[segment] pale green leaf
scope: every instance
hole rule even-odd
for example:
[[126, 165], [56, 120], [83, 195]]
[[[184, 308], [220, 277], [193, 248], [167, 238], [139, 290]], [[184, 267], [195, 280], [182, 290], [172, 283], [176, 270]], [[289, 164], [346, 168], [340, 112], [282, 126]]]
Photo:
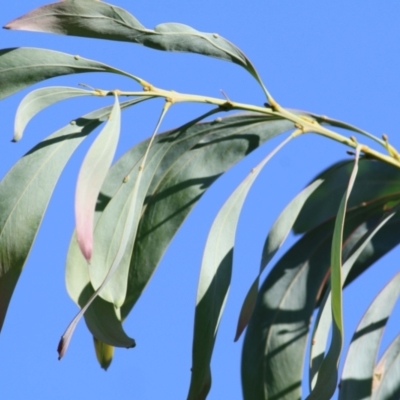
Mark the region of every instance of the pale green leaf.
[[81, 57], [77, 55], [72, 55], [56, 51], [36, 48], [10, 48], [0, 50], [0, 99], [4, 98], [29, 86], [44, 80], [55, 77], [64, 75], [87, 72], [107, 72], [120, 74], [134, 79], [132, 75], [99, 62]]
[[37, 113], [53, 104], [63, 100], [80, 96], [85, 96], [94, 95], [96, 92], [70, 87], [50, 87], [46, 88], [42, 88], [31, 92], [26, 96], [24, 98], [19, 105], [16, 113], [14, 127], [14, 134], [13, 141], [16, 142], [21, 139], [26, 126], [28, 123]]

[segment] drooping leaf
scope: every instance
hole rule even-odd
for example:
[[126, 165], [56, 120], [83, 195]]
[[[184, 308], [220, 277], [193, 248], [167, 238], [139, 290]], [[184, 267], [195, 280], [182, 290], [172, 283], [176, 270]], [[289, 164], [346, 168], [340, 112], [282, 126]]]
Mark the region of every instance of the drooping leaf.
[[78, 56], [50, 50], [35, 48], [11, 48], [0, 50], [0, 100], [29, 86], [47, 79], [59, 76], [77, 73], [90, 72], [107, 72], [114, 73], [134, 78], [132, 75], [99, 62]]
[[232, 271], [233, 251], [237, 224], [246, 197], [255, 180], [265, 165], [293, 136], [289, 136], [255, 167], [242, 183], [236, 189], [222, 207], [214, 221], [208, 236], [202, 263], [197, 293], [193, 343], [192, 350], [192, 372], [188, 400], [201, 400], [206, 398], [211, 386], [211, 373], [210, 364], [214, 345], [220, 321], [227, 298], [230, 285]]
[[[335, 164], [317, 176], [315, 179], [324, 179], [324, 183], [310, 197], [304, 206], [294, 226], [295, 233], [302, 233], [316, 226], [337, 214], [342, 194], [345, 190], [347, 180], [350, 175], [352, 167], [352, 161], [343, 161]], [[349, 200], [348, 207], [349, 210], [359, 206], [366, 205], [373, 199], [396, 193], [399, 193], [400, 181], [400, 170], [387, 164], [373, 160], [361, 159], [359, 163], [359, 172], [352, 196]]]
[[98, 361], [101, 367], [106, 371], [111, 364], [113, 358], [114, 352], [114, 347], [107, 344], [101, 341], [94, 337], [93, 337], [96, 355]]
[[[373, 264], [377, 260], [393, 248], [396, 244], [400, 243], [400, 236], [398, 232], [400, 220], [398, 215], [388, 214], [383, 209], [381, 214], [371, 215], [365, 219], [365, 221], [354, 230], [348, 239], [344, 242], [343, 254], [346, 254], [344, 263], [342, 268], [343, 282], [346, 282], [354, 269], [364, 270]], [[332, 317], [330, 307], [330, 295], [328, 287], [319, 309], [314, 326], [312, 345], [310, 349], [310, 371], [309, 376], [310, 384], [310, 388], [314, 387], [320, 367], [322, 363], [326, 349], [329, 334], [332, 322]], [[366, 208], [371, 208], [371, 205], [364, 207], [362, 211], [367, 211]], [[391, 238], [391, 243], [387, 243], [389, 235]], [[390, 235], [391, 231], [396, 234]]]
[[[85, 321], [90, 331], [94, 337], [102, 342], [111, 346], [130, 348], [135, 346], [135, 341], [128, 336], [123, 329], [120, 315], [116, 311], [115, 307], [110, 303], [97, 296], [88, 308], [84, 315]], [[67, 290], [72, 299], [83, 309], [95, 292], [90, 282], [89, 273], [87, 263], [80, 250], [74, 235], [69, 248], [67, 259], [66, 278]], [[61, 358], [64, 354], [70, 340], [70, 336], [61, 344], [64, 346], [58, 349]], [[72, 269], [70, 265], [76, 265], [80, 267]]]
[[63, 0], [65, 1], [50, 4], [40, 7], [4, 25], [7, 29], [35, 31], [113, 40], [137, 43], [142, 45], [160, 50], [169, 51], [191, 52], [230, 61], [243, 67], [248, 71], [261, 83], [260, 79], [252, 64], [239, 48], [217, 34], [200, 32], [186, 25], [175, 23], [166, 23], [158, 25], [153, 30], [145, 28], [135, 17], [123, 9], [107, 3], [93, 0]]
[[[124, 319], [138, 299], [153, 273], [172, 238], [190, 211], [208, 187], [226, 170], [265, 141], [292, 128], [294, 124], [275, 118], [252, 114], [218, 118], [214, 121], [199, 124], [189, 123], [178, 129], [155, 136], [148, 162], [150, 166], [152, 154], [160, 159], [156, 162], [160, 165], [155, 171], [148, 190], [132, 257], [129, 253], [130, 269], [127, 296], [125, 303], [121, 310], [122, 319]], [[144, 141], [130, 150], [112, 166], [101, 191], [97, 208], [100, 214], [120, 189], [130, 181], [123, 183], [124, 177], [128, 177], [146, 150], [149, 141]], [[67, 263], [67, 285], [70, 296], [77, 302], [84, 287], [88, 284], [87, 280], [80, 282], [79, 263]], [[100, 328], [108, 322], [96, 319], [96, 323]], [[89, 320], [86, 314], [85, 321]], [[163, 150], [164, 145], [168, 151]]]
[[260, 276], [270, 261], [274, 256], [286, 239], [287, 236], [291, 230], [296, 219], [304, 203], [314, 191], [323, 181], [321, 180], [314, 180], [311, 184], [292, 200], [288, 206], [282, 212], [274, 223], [267, 237], [263, 250], [259, 273], [249, 290], [246, 296], [240, 313], [235, 339], [237, 341], [245, 328], [246, 327], [254, 309], [257, 298]]
[[[332, 241], [333, 218], [305, 234], [276, 264], [261, 287], [254, 312], [246, 332], [243, 348], [242, 361], [242, 383], [244, 398], [249, 399], [283, 398], [288, 399], [298, 399], [300, 395], [304, 355], [310, 320], [328, 273], [330, 265], [329, 255]], [[357, 227], [366, 220], [373, 219], [382, 214], [385, 201], [376, 205], [370, 205], [349, 211], [346, 219], [345, 232], [346, 242], [353, 243], [352, 247], [359, 241], [359, 236], [353, 239]], [[364, 269], [377, 259], [376, 252], [367, 250], [359, 267]]]
[[121, 311], [124, 318], [136, 302], [154, 271], [168, 245], [190, 211], [210, 185], [223, 173], [241, 159], [267, 140], [292, 128], [293, 124], [287, 121], [252, 114], [254, 115], [241, 115], [218, 119], [212, 122], [202, 124], [183, 130], [179, 139], [166, 155], [150, 187], [145, 208], [141, 220], [131, 260], [127, 297]]
[[388, 400], [397, 400], [400, 395], [400, 382], [399, 378], [400, 372], [400, 335], [398, 335], [392, 342], [381, 358], [375, 368], [374, 374], [372, 400], [379, 400], [383, 399]]
[[[105, 107], [77, 119], [73, 124], [69, 124], [48, 137], [36, 146], [17, 162], [0, 183], [0, 306], [0, 327], [2, 326], [13, 291], [31, 248], [55, 185], [66, 163], [76, 148], [87, 135], [100, 125], [105, 117], [110, 111], [110, 107]], [[136, 101], [125, 102], [125, 106], [130, 105]]]
[[83, 96], [94, 95], [96, 92], [70, 87], [50, 87], [46, 88], [43, 88], [30, 92], [20, 103], [15, 116], [14, 133], [13, 141], [16, 142], [21, 139], [26, 126], [31, 119], [40, 111], [57, 102], [74, 97]]
[[374, 370], [380, 342], [384, 330], [392, 310], [400, 294], [400, 273], [398, 273], [385, 287], [374, 300], [360, 322], [352, 339], [343, 369], [339, 394], [339, 400], [352, 399], [357, 400], [371, 397], [372, 389]]
[[313, 312], [319, 289], [329, 267], [329, 251], [331, 243], [333, 222], [329, 221], [304, 235], [275, 265], [260, 288], [256, 304], [245, 334], [242, 353], [241, 370], [243, 396], [245, 400], [264, 400], [272, 398], [299, 399], [301, 394], [301, 384], [304, 354], [308, 331], [310, 318]]
[[78, 243], [83, 254], [87, 261], [90, 261], [93, 249], [93, 224], [95, 207], [100, 190], [104, 180], [110, 167], [118, 144], [120, 131], [120, 116], [121, 112], [117, 95], [115, 101], [107, 122], [102, 130], [97, 137], [86, 155], [81, 167], [78, 178], [76, 190], [75, 205], [76, 231], [76, 235]]
[[309, 400], [319, 399], [320, 400], [329, 400], [336, 390], [338, 371], [338, 365], [342, 348], [344, 334], [343, 329], [342, 300], [342, 249], [345, 219], [348, 200], [353, 189], [358, 170], [358, 160], [360, 148], [357, 148], [353, 169], [348, 184], [346, 191], [343, 197], [336, 217], [332, 243], [331, 256], [331, 271], [330, 275], [332, 322], [333, 322], [331, 344], [326, 356], [321, 364], [314, 388], [307, 398]]

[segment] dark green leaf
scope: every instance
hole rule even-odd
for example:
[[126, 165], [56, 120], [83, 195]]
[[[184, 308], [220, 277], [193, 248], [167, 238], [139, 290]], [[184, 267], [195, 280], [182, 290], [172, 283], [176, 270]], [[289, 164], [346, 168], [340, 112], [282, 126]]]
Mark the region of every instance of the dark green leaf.
[[234, 244], [237, 224], [246, 197], [255, 180], [265, 165], [293, 136], [290, 136], [278, 146], [263, 160], [258, 164], [232, 194], [220, 210], [211, 227], [204, 252], [197, 293], [192, 356], [192, 372], [188, 400], [200, 400], [205, 399], [211, 386], [211, 375], [210, 364], [214, 345], [220, 321], [227, 298], [231, 279]]
[[274, 256], [284, 242], [287, 236], [291, 230], [296, 219], [304, 203], [314, 191], [323, 181], [321, 180], [316, 180], [296, 196], [282, 212], [274, 223], [268, 235], [264, 246], [259, 273], [249, 290], [243, 303], [239, 318], [235, 340], [236, 342], [248, 323], [254, 309], [258, 293], [259, 280], [262, 273], [270, 261]]
[[[304, 206], [294, 226], [295, 233], [301, 233], [313, 228], [321, 223], [334, 216], [337, 212], [342, 194], [345, 190], [351, 172], [353, 161], [345, 161], [336, 164], [317, 176], [315, 179], [323, 179], [324, 183], [310, 197]], [[400, 192], [400, 170], [392, 166], [381, 162], [361, 159], [359, 163], [359, 172], [352, 196], [349, 200], [348, 207], [350, 210], [356, 207], [368, 204], [371, 200], [381, 197]]]

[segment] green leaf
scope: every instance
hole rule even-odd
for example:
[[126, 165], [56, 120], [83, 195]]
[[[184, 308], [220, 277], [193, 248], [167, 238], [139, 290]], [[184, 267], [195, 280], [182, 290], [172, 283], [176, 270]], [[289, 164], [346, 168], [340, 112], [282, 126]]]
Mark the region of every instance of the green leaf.
[[113, 358], [114, 352], [114, 347], [107, 344], [101, 341], [94, 337], [93, 337], [96, 355], [98, 361], [101, 367], [106, 371], [111, 364]]
[[273, 268], [260, 288], [256, 304], [245, 334], [243, 346], [241, 368], [243, 396], [245, 400], [264, 400], [274, 398], [281, 398], [297, 400], [300, 398], [303, 361], [310, 319], [314, 310], [319, 290], [329, 267], [329, 251], [331, 244], [333, 221], [330, 221], [307, 233], [290, 249], [283, 256]]
[[96, 92], [69, 87], [49, 87], [47, 88], [38, 89], [29, 93], [20, 103], [16, 113], [14, 128], [14, 136], [13, 141], [16, 142], [21, 139], [26, 126], [31, 119], [39, 112], [44, 109], [53, 104], [63, 100], [75, 97], [82, 96], [94, 95]]
[[[94, 337], [107, 344], [112, 346], [130, 348], [135, 346], [135, 341], [126, 335], [123, 329], [121, 319], [114, 306], [110, 303], [97, 296], [87, 309], [84, 315], [85, 321], [90, 331]], [[66, 278], [67, 290], [72, 299], [83, 309], [95, 293], [90, 281], [87, 263], [80, 250], [74, 235], [69, 248], [67, 259]], [[58, 350], [61, 358], [64, 354], [69, 343], [71, 336], [68, 336], [60, 345]], [[72, 269], [70, 265], [76, 265], [80, 267]]]
[[135, 79], [132, 75], [99, 62], [83, 58], [77, 55], [72, 55], [56, 51], [34, 48], [9, 48], [0, 50], [0, 100], [29, 86], [44, 80], [55, 77], [64, 75], [87, 72], [107, 72], [119, 74]]
[[293, 124], [288, 121], [253, 114], [218, 118], [214, 121], [201, 124], [157, 136], [158, 140], [165, 140], [172, 135], [177, 135], [176, 141], [164, 158], [150, 186], [131, 260], [127, 297], [122, 312], [124, 319], [140, 296], [159, 262], [168, 245], [188, 214], [203, 194], [217, 178], [238, 161], [267, 140], [292, 128]]
[[38, 8], [6, 24], [6, 29], [37, 31], [69, 35], [105, 39], [137, 43], [142, 45], [160, 50], [168, 51], [191, 52], [230, 61], [243, 67], [248, 71], [261, 83], [260, 79], [254, 67], [241, 50], [218, 34], [200, 32], [186, 25], [175, 23], [166, 23], [158, 25], [153, 30], [145, 28], [136, 18], [122, 8], [101, 1], [89, 0], [65, 0], [61, 2], [49, 4]]
[[[344, 161], [333, 165], [325, 171], [318, 175], [315, 179], [323, 179], [324, 183], [310, 197], [304, 206], [294, 226], [295, 233], [302, 233], [314, 227], [336, 215], [340, 202], [352, 169], [352, 161]], [[348, 206], [349, 210], [367, 204], [374, 199], [396, 193], [399, 193], [400, 181], [400, 170], [394, 167], [384, 163], [365, 159], [361, 159], [359, 163], [359, 172], [352, 196], [349, 200]]]
[[255, 167], [246, 178], [231, 195], [218, 213], [209, 232], [203, 258], [197, 292], [192, 355], [192, 372], [188, 400], [198, 400], [205, 399], [211, 386], [211, 375], [210, 364], [214, 345], [220, 321], [227, 298], [230, 284], [232, 270], [233, 252], [237, 224], [246, 197], [255, 180], [265, 165], [293, 136], [289, 136]]
[[400, 273], [390, 280], [390, 281], [374, 300], [361, 320], [353, 337], [348, 351], [342, 374], [339, 395], [339, 399], [360, 399], [369, 398], [372, 393], [372, 387], [375, 363], [377, 356], [381, 338], [392, 310], [400, 294]]
[[248, 322], [253, 312], [258, 294], [259, 281], [262, 273], [270, 261], [274, 256], [286, 239], [287, 236], [291, 230], [295, 221], [305, 202], [309, 197], [323, 181], [321, 180], [316, 180], [295, 197], [282, 212], [274, 223], [267, 237], [263, 250], [261, 263], [259, 273], [249, 290], [242, 305], [235, 337], [236, 342], [248, 324]]
[[76, 190], [75, 203], [76, 233], [77, 240], [83, 255], [88, 262], [91, 259], [93, 247], [93, 224], [95, 207], [101, 187], [113, 160], [119, 139], [121, 112], [117, 95], [106, 124], [93, 143], [86, 155], [79, 172]]
[[[350, 254], [343, 265], [342, 270], [342, 282], [345, 282], [347, 277], [360, 259], [365, 267], [372, 265], [377, 259], [386, 253], [385, 248], [377, 245], [377, 250], [372, 246], [373, 241], [380, 236], [386, 238], [384, 230], [393, 219], [394, 213], [390, 213], [387, 217], [386, 213], [376, 222], [376, 218], [372, 218], [373, 224], [368, 224], [364, 223], [359, 226], [346, 241], [346, 243], [343, 249], [343, 253], [348, 252]], [[318, 374], [323, 361], [327, 342], [332, 322], [332, 317], [330, 308], [331, 304], [331, 297], [330, 288], [329, 286], [321, 303], [314, 327], [312, 345], [310, 351], [310, 371], [309, 375], [310, 383], [310, 389], [315, 387]]]
[[330, 399], [336, 390], [338, 371], [338, 364], [342, 348], [343, 336], [342, 293], [342, 249], [344, 226], [347, 204], [349, 198], [353, 188], [358, 169], [359, 148], [356, 148], [356, 155], [353, 168], [346, 191], [343, 197], [336, 217], [331, 252], [331, 272], [330, 276], [331, 292], [331, 306], [333, 323], [331, 344], [329, 348], [328, 352], [321, 365], [315, 385], [311, 393], [307, 398], [308, 400], [319, 399], [319, 400]]
[[383, 355], [375, 368], [373, 386], [372, 400], [379, 400], [383, 399], [388, 400], [397, 400], [400, 395], [400, 382], [399, 378], [400, 372], [400, 334], [393, 341]]
[[98, 126], [110, 110], [110, 106], [88, 114], [67, 125], [48, 137], [36, 146], [17, 162], [0, 183], [0, 314], [0, 326], [2, 326], [13, 291], [29, 253], [56, 183], [66, 163], [74, 151], [84, 138]]
[[[245, 399], [260, 399], [284, 397], [288, 399], [298, 399], [300, 395], [304, 355], [310, 320], [326, 279], [330, 264], [329, 254], [332, 240], [333, 218], [305, 234], [275, 265], [260, 289], [253, 315], [249, 323], [245, 337], [242, 356], [242, 385]], [[383, 213], [383, 202], [349, 211], [346, 219], [345, 232], [346, 242], [357, 244], [359, 237], [353, 238], [356, 228], [366, 220], [378, 217]], [[362, 267], [367, 268], [369, 258], [364, 256]], [[368, 256], [375, 261], [375, 253], [368, 252]]]

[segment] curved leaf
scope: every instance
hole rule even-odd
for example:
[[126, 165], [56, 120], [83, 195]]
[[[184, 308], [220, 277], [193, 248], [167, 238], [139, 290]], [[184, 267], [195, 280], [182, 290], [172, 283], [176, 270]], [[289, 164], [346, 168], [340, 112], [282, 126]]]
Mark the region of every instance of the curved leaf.
[[[76, 148], [86, 136], [102, 123], [103, 119], [110, 111], [110, 107], [106, 107], [99, 110], [94, 111], [76, 120], [73, 124], [69, 124], [48, 137], [36, 146], [17, 162], [0, 183], [0, 306], [0, 327], [3, 324], [9, 302], [14, 289], [36, 235], [55, 185], [66, 163]], [[125, 107], [135, 102], [125, 102]], [[24, 218], [19, 217], [24, 214]]]
[[338, 365], [342, 347], [344, 333], [343, 332], [342, 299], [342, 250], [344, 227], [347, 204], [348, 200], [353, 189], [358, 170], [358, 161], [360, 148], [356, 148], [356, 155], [353, 168], [346, 191], [343, 197], [336, 217], [332, 243], [331, 256], [331, 271], [330, 275], [331, 295], [331, 306], [333, 325], [331, 343], [327, 354], [321, 364], [314, 388], [307, 398], [308, 400], [317, 399], [321, 400], [325, 399], [329, 400], [336, 390], [338, 371]]
[[233, 192], [218, 213], [209, 232], [203, 258], [197, 292], [194, 332], [192, 352], [192, 368], [191, 380], [188, 397], [189, 400], [198, 400], [205, 399], [211, 386], [211, 375], [210, 364], [214, 345], [220, 321], [228, 294], [232, 271], [233, 251], [237, 225], [244, 202], [253, 183], [266, 164], [293, 136], [289, 136], [255, 167], [242, 183]]
[[114, 347], [107, 344], [101, 341], [94, 337], [93, 337], [96, 355], [98, 361], [101, 367], [106, 371], [111, 364], [113, 358], [114, 352]]
[[385, 287], [374, 300], [361, 320], [353, 337], [349, 348], [343, 369], [341, 382], [340, 384], [339, 399], [352, 399], [356, 400], [370, 397], [372, 393], [372, 386], [375, 363], [378, 352], [380, 341], [387, 322], [393, 308], [400, 294], [400, 273], [398, 273]]
[[400, 335], [398, 335], [390, 345], [381, 358], [375, 369], [373, 387], [372, 400], [379, 400], [383, 399], [388, 400], [397, 400], [400, 395], [400, 382], [399, 378], [400, 372]]
[[[129, 348], [135, 346], [135, 341], [126, 335], [122, 327], [121, 319], [113, 305], [97, 296], [89, 306], [84, 315], [85, 321], [89, 329], [93, 336], [102, 342], [112, 346]], [[94, 294], [94, 290], [90, 283], [88, 268], [87, 263], [82, 254], [77, 243], [75, 234], [70, 244], [67, 258], [66, 281], [68, 293], [73, 300], [83, 309]], [[70, 340], [70, 335], [67, 339], [60, 343], [58, 350], [61, 358], [64, 354]], [[68, 268], [68, 265], [75, 265], [82, 266], [74, 269]], [[101, 323], [104, 319], [107, 323]]]
[[[312, 195], [305, 204], [294, 226], [295, 233], [302, 233], [316, 226], [330, 218], [336, 215], [341, 199], [342, 194], [345, 190], [352, 168], [352, 161], [344, 161], [335, 164], [317, 176], [315, 179], [324, 179], [324, 183]], [[367, 204], [372, 200], [399, 192], [400, 182], [400, 170], [385, 163], [364, 159], [359, 160], [359, 171], [357, 181], [355, 184], [353, 194], [349, 200], [348, 207], [349, 210]]]
[[[245, 335], [242, 357], [242, 383], [244, 399], [284, 398], [297, 400], [300, 396], [303, 362], [310, 320], [329, 271], [330, 263], [329, 255], [332, 241], [333, 218], [305, 234], [276, 264], [261, 287], [254, 312]], [[345, 230], [346, 243], [352, 243], [351, 248], [358, 242], [359, 237], [354, 230], [366, 220], [373, 219], [382, 215], [384, 202], [349, 211], [346, 219]], [[367, 251], [359, 268], [368, 268], [370, 260], [376, 261], [376, 252]]]
[[[165, 156], [157, 174], [151, 183], [131, 259], [127, 298], [122, 309], [122, 315], [125, 317], [136, 302], [154, 271], [168, 245], [190, 211], [210, 185], [225, 171], [264, 142], [269, 139], [292, 128], [293, 124], [287, 121], [255, 115], [239, 115], [225, 118], [219, 118], [214, 121], [197, 125], [181, 131], [181, 136], [177, 142]], [[191, 138], [190, 143], [186, 142], [185, 137]]]
[[29, 86], [47, 79], [59, 76], [77, 73], [90, 72], [107, 72], [119, 74], [132, 78], [133, 76], [125, 72], [96, 61], [83, 58], [77, 55], [72, 55], [60, 52], [50, 50], [35, 48], [11, 48], [0, 50], [0, 100]]
[[240, 314], [235, 337], [236, 342], [246, 327], [254, 309], [257, 297], [260, 277], [269, 262], [274, 256], [286, 239], [287, 236], [291, 230], [295, 221], [305, 202], [314, 191], [324, 181], [320, 180], [315, 180], [292, 200], [279, 216], [271, 228], [264, 245], [259, 273], [249, 290], [245, 298]]
[[36, 31], [122, 41], [136, 43], [159, 50], [187, 52], [195, 53], [230, 61], [243, 67], [248, 71], [261, 83], [260, 78], [248, 58], [234, 45], [217, 34], [200, 32], [186, 25], [175, 23], [166, 23], [158, 25], [154, 30], [145, 28], [136, 18], [122, 8], [103, 2], [92, 0], [65, 0], [61, 2], [49, 4], [38, 8], [4, 25], [7, 29]]
[[77, 183], [75, 201], [76, 235], [79, 246], [86, 260], [90, 261], [93, 248], [93, 222], [96, 202], [103, 182], [111, 165], [117, 146], [119, 140], [120, 128], [120, 108], [117, 95], [115, 97], [115, 102], [106, 124], [93, 143], [85, 157], [80, 170]]
[[26, 126], [31, 119], [39, 112], [45, 108], [57, 102], [74, 97], [83, 96], [94, 95], [96, 92], [69, 87], [49, 87], [47, 88], [38, 89], [29, 93], [20, 103], [15, 116], [14, 133], [13, 141], [16, 142], [21, 139]]

